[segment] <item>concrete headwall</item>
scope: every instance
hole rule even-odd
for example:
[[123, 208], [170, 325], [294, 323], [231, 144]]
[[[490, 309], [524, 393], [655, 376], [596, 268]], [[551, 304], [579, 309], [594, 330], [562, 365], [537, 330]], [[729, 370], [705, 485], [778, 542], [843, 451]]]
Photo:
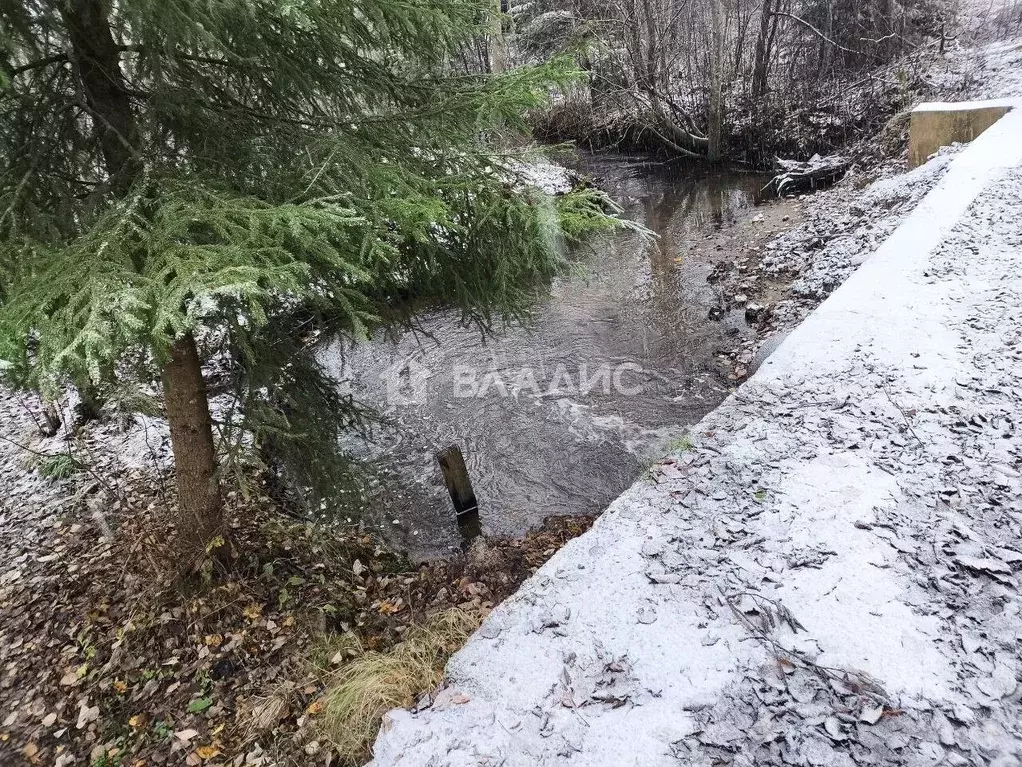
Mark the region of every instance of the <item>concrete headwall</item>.
[[926, 162], [927, 158], [940, 148], [956, 142], [964, 143], [971, 142], [1013, 108], [1010, 102], [1002, 100], [990, 101], [951, 103], [927, 103], [919, 106], [911, 113], [908, 168], [914, 168]]

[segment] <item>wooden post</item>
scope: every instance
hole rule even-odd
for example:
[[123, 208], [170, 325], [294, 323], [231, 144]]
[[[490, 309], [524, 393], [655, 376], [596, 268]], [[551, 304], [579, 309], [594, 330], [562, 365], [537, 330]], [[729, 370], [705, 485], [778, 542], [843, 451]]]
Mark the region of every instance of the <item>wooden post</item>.
[[464, 540], [468, 542], [482, 534], [477, 501], [471, 483], [463, 455], [458, 445], [452, 445], [436, 454], [441, 470], [455, 509], [458, 525]]

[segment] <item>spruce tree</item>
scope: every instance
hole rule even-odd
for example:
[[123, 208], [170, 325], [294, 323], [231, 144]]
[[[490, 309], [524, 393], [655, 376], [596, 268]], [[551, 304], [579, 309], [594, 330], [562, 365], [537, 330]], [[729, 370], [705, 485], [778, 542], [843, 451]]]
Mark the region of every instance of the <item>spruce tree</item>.
[[223, 538], [221, 487], [204, 370], [219, 339], [229, 338], [234, 355], [258, 366], [261, 331], [299, 316], [328, 317], [334, 330], [362, 338], [381, 325], [409, 322], [417, 308], [451, 304], [484, 326], [525, 308], [534, 285], [560, 267], [558, 212], [571, 233], [606, 222], [593, 195], [571, 195], [556, 202], [516, 178], [516, 160], [493, 149], [492, 138], [523, 129], [522, 115], [543, 102], [552, 86], [572, 75], [560, 62], [490, 75], [458, 74], [448, 65], [459, 45], [493, 29], [494, 2], [482, 0], [0, 0], [0, 268], [0, 356], [13, 383], [53, 392], [70, 382], [84, 388], [113, 380], [131, 359], [162, 379], [179, 488], [179, 531], [189, 563], [202, 562]]

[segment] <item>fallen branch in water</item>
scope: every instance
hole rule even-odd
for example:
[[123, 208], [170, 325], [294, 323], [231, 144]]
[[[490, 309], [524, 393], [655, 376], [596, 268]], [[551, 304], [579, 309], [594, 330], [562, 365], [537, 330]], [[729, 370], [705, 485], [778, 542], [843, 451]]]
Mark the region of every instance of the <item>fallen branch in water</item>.
[[815, 155], [805, 162], [775, 158], [775, 162], [780, 170], [760, 192], [772, 191], [777, 197], [789, 196], [801, 192], [810, 191], [832, 185], [843, 177], [850, 165], [850, 160], [839, 155], [825, 156]]

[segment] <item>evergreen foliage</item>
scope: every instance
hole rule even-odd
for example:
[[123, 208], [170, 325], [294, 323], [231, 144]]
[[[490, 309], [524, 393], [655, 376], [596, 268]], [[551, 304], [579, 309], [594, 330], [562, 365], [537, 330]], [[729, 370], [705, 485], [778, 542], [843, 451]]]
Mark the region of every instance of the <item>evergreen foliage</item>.
[[[68, 381], [87, 386], [111, 379], [126, 356], [160, 368], [176, 339], [194, 333], [207, 356], [227, 344], [248, 376], [238, 389], [250, 394], [280, 380], [258, 369], [267, 362], [266, 333], [278, 340], [296, 314], [315, 318], [341, 333], [364, 339], [374, 328], [410, 322], [415, 311], [431, 304], [453, 305], [482, 327], [525, 312], [536, 285], [560, 267], [563, 240], [609, 224], [597, 195], [584, 191], [551, 205], [548, 196], [518, 179], [516, 157], [494, 151], [497, 141], [524, 131], [523, 115], [577, 74], [564, 59], [493, 76], [457, 74], [448, 62], [459, 45], [488, 31], [492, 3], [471, 0], [0, 0], [0, 358], [11, 363], [7, 375], [20, 384], [52, 391]], [[84, 85], [95, 62], [82, 55], [83, 47], [110, 54], [114, 67], [104, 72], [103, 97], [130, 110], [105, 113]], [[289, 426], [253, 406], [278, 434], [309, 435], [313, 430]], [[316, 402], [340, 407], [315, 386]]]

